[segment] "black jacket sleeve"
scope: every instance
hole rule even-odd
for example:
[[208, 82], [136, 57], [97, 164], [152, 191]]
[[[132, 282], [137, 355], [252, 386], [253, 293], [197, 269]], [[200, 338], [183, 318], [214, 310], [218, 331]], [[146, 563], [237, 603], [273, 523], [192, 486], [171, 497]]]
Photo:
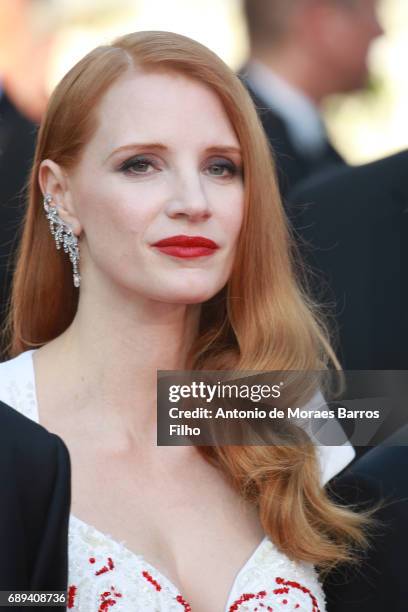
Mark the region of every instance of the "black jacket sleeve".
[[369, 549], [360, 554], [361, 562], [356, 566], [341, 567], [329, 574], [325, 582], [325, 591], [327, 599], [327, 612], [383, 612], [387, 610], [394, 612], [406, 612], [408, 608], [408, 582], [406, 578], [408, 539], [408, 480], [407, 476], [408, 454], [408, 446], [378, 446], [367, 453], [341, 475], [330, 482], [329, 491], [333, 499], [344, 504], [356, 504], [364, 508], [372, 507], [379, 502], [383, 504], [373, 517], [380, 521], [370, 536], [371, 545]]
[[[0, 485], [1, 489], [0, 520], [0, 590], [66, 590], [68, 578], [68, 524], [71, 498], [70, 481], [70, 460], [68, 451], [63, 441], [59, 437], [0, 401]], [[55, 607], [60, 611], [65, 608]], [[47, 610], [55, 609], [47, 606]]]

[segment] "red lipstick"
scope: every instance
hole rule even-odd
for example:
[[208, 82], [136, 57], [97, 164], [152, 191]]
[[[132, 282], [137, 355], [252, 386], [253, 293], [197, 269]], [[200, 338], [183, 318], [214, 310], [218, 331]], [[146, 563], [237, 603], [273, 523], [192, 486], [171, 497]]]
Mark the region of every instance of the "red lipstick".
[[215, 242], [205, 237], [199, 236], [176, 235], [171, 237], [166, 238], [157, 242], [152, 245], [168, 255], [184, 258], [192, 258], [212, 255], [219, 247]]

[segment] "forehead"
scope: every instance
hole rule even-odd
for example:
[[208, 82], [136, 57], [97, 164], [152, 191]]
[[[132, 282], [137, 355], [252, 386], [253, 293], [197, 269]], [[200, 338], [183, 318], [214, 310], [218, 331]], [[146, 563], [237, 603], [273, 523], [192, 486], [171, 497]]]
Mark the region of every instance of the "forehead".
[[146, 142], [162, 142], [170, 146], [176, 146], [186, 140], [196, 142], [203, 145], [211, 145], [213, 141], [227, 145], [238, 145], [237, 138], [221, 101], [214, 91], [204, 84], [177, 73], [156, 73], [132, 72], [126, 74], [113, 84], [103, 97], [96, 109], [98, 124], [93, 140], [105, 150], [131, 142], [132, 140]]

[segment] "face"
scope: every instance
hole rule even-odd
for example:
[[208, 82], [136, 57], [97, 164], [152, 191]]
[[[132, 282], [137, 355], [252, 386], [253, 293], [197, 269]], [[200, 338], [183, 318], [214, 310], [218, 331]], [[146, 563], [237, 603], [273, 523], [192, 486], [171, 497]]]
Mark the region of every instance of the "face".
[[348, 1], [335, 2], [331, 20], [331, 27], [328, 33], [330, 37], [329, 46], [329, 56], [331, 60], [331, 69], [338, 82], [338, 91], [351, 91], [363, 87], [366, 83], [368, 75], [368, 55], [371, 43], [374, 39], [383, 34], [383, 30], [378, 20], [377, 11], [378, 0], [352, 0]]
[[[82, 285], [100, 283], [153, 300], [174, 303], [199, 303], [215, 295], [226, 283], [230, 275], [242, 221], [244, 203], [240, 145], [219, 98], [206, 86], [177, 74], [132, 73], [123, 77], [112, 86], [101, 101], [98, 110], [98, 129], [85, 148], [78, 166], [68, 174], [68, 197], [81, 229], [80, 245]], [[172, 246], [154, 246], [167, 238]]]

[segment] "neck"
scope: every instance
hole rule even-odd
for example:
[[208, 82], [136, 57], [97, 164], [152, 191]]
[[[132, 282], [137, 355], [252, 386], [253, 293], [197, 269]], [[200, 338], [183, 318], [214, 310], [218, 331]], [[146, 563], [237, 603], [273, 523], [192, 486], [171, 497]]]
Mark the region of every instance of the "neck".
[[272, 49], [264, 49], [254, 50], [252, 54], [252, 58], [260, 61], [286, 82], [306, 95], [318, 106], [320, 106], [324, 98], [328, 93], [325, 88], [325, 81], [320, 71], [319, 63], [309, 56], [307, 52], [302, 53], [294, 46], [285, 46], [283, 45]]
[[197, 332], [201, 305], [168, 304], [144, 298], [130, 299], [129, 295], [114, 296], [112, 291], [87, 292], [85, 288], [81, 293], [77, 313], [71, 326], [60, 336], [47, 346], [55, 372], [64, 370], [64, 388], [68, 390], [68, 397], [74, 397], [78, 409], [91, 419], [98, 419], [98, 427], [109, 433], [116, 432], [119, 444], [153, 444], [156, 437], [156, 404], [157, 370], [175, 370], [184, 369], [188, 350]]

